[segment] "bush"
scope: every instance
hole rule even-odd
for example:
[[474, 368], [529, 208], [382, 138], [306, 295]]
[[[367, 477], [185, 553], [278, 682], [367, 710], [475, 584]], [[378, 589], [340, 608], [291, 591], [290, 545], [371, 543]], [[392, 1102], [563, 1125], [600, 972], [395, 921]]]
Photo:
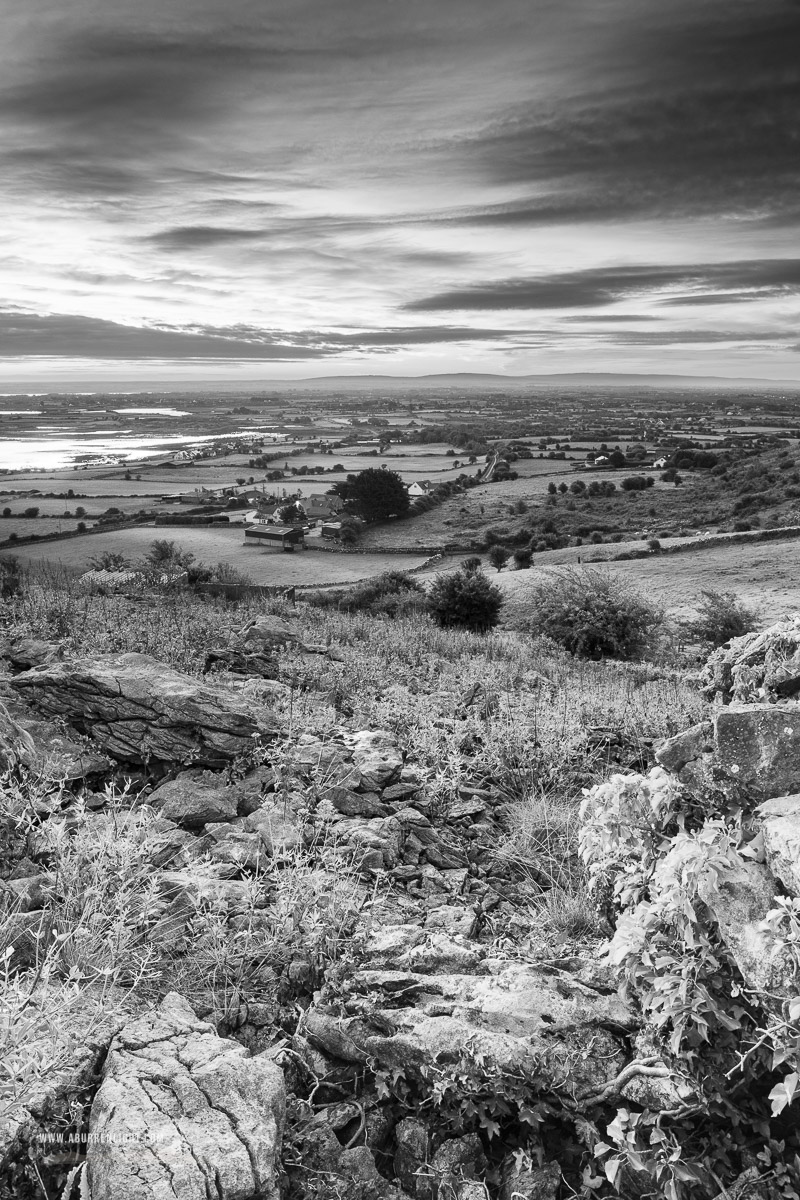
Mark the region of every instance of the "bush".
[[334, 608], [344, 612], [366, 612], [376, 615], [387, 615], [393, 617], [425, 609], [425, 590], [415, 578], [401, 571], [392, 570], [346, 589], [329, 589], [308, 594], [305, 599], [315, 607], [324, 608]]
[[507, 563], [510, 556], [508, 551], [502, 545], [493, 545], [490, 550], [488, 557], [490, 563], [499, 573]]
[[652, 538], [648, 540], [648, 547], [651, 552], [655, 553], [659, 553], [662, 549], [661, 544], [658, 538]]
[[552, 573], [549, 578], [537, 585], [532, 594], [529, 628], [534, 632], [548, 636], [577, 656], [597, 658], [604, 656], [623, 659], [642, 658], [653, 646], [664, 619], [662, 612], [638, 593], [626, 582], [607, 570], [566, 568]]
[[514, 551], [513, 558], [516, 570], [530, 569], [532, 562], [532, 553], [530, 549], [519, 548]]
[[645, 490], [648, 486], [647, 479], [643, 476], [630, 476], [622, 480], [621, 485], [622, 490], [629, 492]]
[[487, 579], [482, 572], [467, 572], [462, 569], [452, 573], [437, 576], [428, 593], [428, 611], [440, 626], [465, 628], [477, 632], [486, 632], [497, 624], [504, 599], [501, 591]]
[[480, 556], [471, 556], [461, 561], [461, 569], [468, 574], [480, 570], [482, 564]]
[[689, 627], [692, 634], [705, 643], [713, 647], [721, 646], [732, 638], [738, 637], [756, 630], [760, 623], [759, 616], [756, 610], [748, 607], [732, 592], [719, 592], [712, 590], [704, 590], [701, 594], [701, 599], [697, 605], [698, 617]]

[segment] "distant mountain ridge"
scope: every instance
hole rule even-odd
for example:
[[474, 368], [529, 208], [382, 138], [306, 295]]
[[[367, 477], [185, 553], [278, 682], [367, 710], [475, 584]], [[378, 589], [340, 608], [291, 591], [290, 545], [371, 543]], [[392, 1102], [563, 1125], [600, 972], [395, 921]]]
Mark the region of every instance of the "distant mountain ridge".
[[541, 374], [510, 376], [500, 374], [463, 372], [458, 373], [427, 374], [418, 376], [368, 375], [311, 377], [293, 380], [285, 379], [269, 381], [268, 387], [312, 389], [318, 387], [340, 386], [354, 389], [381, 387], [404, 389], [411, 387], [483, 387], [510, 388], [562, 385], [567, 386], [722, 387], [734, 389], [757, 388], [800, 390], [800, 381], [661, 374], [631, 374], [618, 372], [598, 373], [589, 372]]
[[2, 396], [87, 395], [135, 395], [177, 393], [184, 395], [217, 391], [244, 395], [296, 390], [363, 391], [380, 389], [388, 391], [446, 388], [509, 390], [550, 387], [579, 388], [585, 387], [682, 388], [741, 390], [800, 391], [800, 380], [692, 375], [612, 372], [587, 372], [511, 375], [474, 372], [447, 373], [414, 375], [367, 374], [363, 375], [329, 375], [297, 378], [207, 379], [163, 380], [148, 378], [115, 381], [87, 379], [80, 381], [62, 379], [49, 381], [49, 386], [32, 389], [18, 380], [8, 381], [3, 386]]

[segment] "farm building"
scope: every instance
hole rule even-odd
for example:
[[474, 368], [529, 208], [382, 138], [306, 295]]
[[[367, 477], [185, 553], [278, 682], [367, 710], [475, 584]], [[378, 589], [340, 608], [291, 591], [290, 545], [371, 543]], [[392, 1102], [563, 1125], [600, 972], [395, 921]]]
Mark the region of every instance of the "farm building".
[[267, 548], [279, 550], [293, 551], [297, 547], [304, 548], [304, 531], [300, 526], [273, 525], [259, 523], [250, 525], [245, 528], [245, 544], [260, 544]]
[[338, 496], [325, 494], [312, 494], [307, 501], [303, 502], [308, 517], [315, 519], [324, 519], [335, 516], [342, 508], [343, 502]]
[[325, 521], [321, 527], [321, 537], [328, 539], [338, 539], [341, 532], [341, 522], [337, 522]]
[[412, 499], [428, 495], [432, 489], [432, 483], [428, 480], [422, 480], [411, 483], [408, 488], [408, 495]]

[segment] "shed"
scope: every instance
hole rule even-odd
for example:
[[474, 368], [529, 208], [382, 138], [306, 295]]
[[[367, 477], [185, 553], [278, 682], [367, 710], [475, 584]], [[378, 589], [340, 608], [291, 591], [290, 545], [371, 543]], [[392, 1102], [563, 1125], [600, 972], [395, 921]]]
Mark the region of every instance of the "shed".
[[255, 524], [245, 527], [245, 544], [261, 544], [266, 547], [280, 550], [293, 551], [297, 546], [304, 547], [304, 530], [297, 526]]

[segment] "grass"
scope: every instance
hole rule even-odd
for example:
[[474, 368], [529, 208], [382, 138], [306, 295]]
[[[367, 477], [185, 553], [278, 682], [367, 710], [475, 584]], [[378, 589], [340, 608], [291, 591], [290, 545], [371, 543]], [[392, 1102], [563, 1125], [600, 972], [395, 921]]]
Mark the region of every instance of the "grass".
[[[339, 729], [389, 729], [425, 782], [433, 813], [444, 818], [466, 782], [498, 792], [506, 832], [494, 849], [492, 873], [530, 882], [530, 902], [519, 922], [537, 931], [539, 951], [598, 935], [601, 926], [589, 909], [582, 866], [577, 857], [577, 812], [582, 789], [620, 769], [595, 736], [598, 727], [613, 730], [624, 752], [636, 756], [644, 740], [671, 735], [703, 718], [707, 706], [677, 670], [579, 661], [548, 641], [499, 630], [485, 636], [440, 628], [421, 613], [393, 620], [300, 605], [295, 612], [278, 601], [250, 600], [235, 607], [180, 592], [138, 597], [86, 595], [65, 573], [46, 571], [0, 608], [6, 635], [62, 639], [71, 654], [143, 651], [181, 670], [200, 675], [207, 649], [257, 613], [274, 612], [294, 621], [304, 641], [337, 648], [335, 657], [285, 648], [278, 652], [279, 676], [286, 687], [273, 702], [288, 731], [283, 746], [271, 752], [282, 788], [302, 794], [307, 785], [292, 766], [292, 747], [300, 734], [313, 734], [326, 741]], [[347, 948], [356, 925], [369, 921], [370, 895], [363, 881], [329, 841], [306, 844], [277, 865], [268, 859], [251, 871], [244, 901], [233, 925], [220, 905], [199, 900], [178, 911], [166, 903], [152, 873], [152, 847], [159, 830], [148, 805], [131, 806], [131, 795], [111, 790], [103, 814], [92, 813], [68, 793], [48, 796], [49, 820], [38, 815], [41, 788], [19, 766], [0, 781], [0, 828], [15, 828], [48, 866], [51, 884], [36, 961], [28, 966], [3, 953], [17, 913], [8, 910], [0, 919], [0, 1031], [6, 1047], [0, 1083], [0, 1120], [18, 1120], [30, 1098], [65, 1075], [79, 1048], [130, 1013], [155, 1003], [167, 990], [179, 990], [200, 1013], [232, 1031], [252, 1001], [274, 1007], [278, 1038], [297, 1017], [278, 990], [278, 980], [295, 959], [307, 965], [312, 987]], [[501, 948], [508, 941], [509, 922], [503, 917], [486, 922]], [[221, 678], [259, 701], [259, 682]], [[479, 684], [479, 703], [463, 703]], [[385, 887], [376, 883], [375, 901], [381, 904]]]

